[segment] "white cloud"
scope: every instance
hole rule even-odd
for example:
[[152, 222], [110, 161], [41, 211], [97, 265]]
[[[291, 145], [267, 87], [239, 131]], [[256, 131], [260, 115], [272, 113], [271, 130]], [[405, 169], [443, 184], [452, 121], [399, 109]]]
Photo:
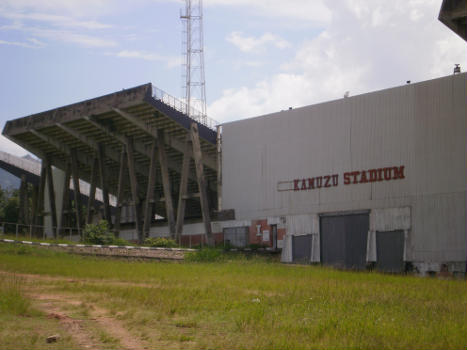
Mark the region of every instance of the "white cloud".
[[243, 87], [225, 90], [219, 99], [210, 104], [207, 114], [220, 121], [228, 121], [278, 111], [290, 107], [297, 107], [342, 97], [347, 90], [353, 95], [404, 84], [406, 80], [419, 81], [452, 74], [454, 63], [460, 63], [463, 68], [467, 68], [467, 53], [464, 42], [437, 20], [439, 9], [439, 2], [434, 0], [422, 1], [348, 0], [327, 3], [333, 13], [332, 20], [318, 36], [304, 41], [291, 59], [284, 63], [276, 74], [264, 79], [253, 87]]
[[109, 12], [110, 9], [114, 9], [120, 1], [114, 0], [2, 0], [0, 7], [1, 8], [12, 10], [28, 11], [29, 12], [34, 11], [67, 14], [74, 17], [83, 17], [96, 16], [100, 14]]
[[24, 30], [31, 33], [36, 36], [63, 42], [66, 43], [72, 43], [77, 44], [84, 47], [114, 47], [118, 45], [114, 40], [101, 37], [84, 34], [82, 34], [67, 30], [53, 29], [46, 29], [34, 27], [24, 27], [23, 31]]
[[29, 38], [27, 42], [10, 41], [0, 40], [0, 45], [6, 45], [17, 46], [27, 48], [42, 48], [46, 46], [45, 43], [42, 42], [34, 38]]
[[45, 22], [52, 25], [62, 27], [74, 27], [87, 29], [94, 30], [110, 28], [111, 26], [107, 24], [102, 23], [95, 21], [85, 21], [77, 20], [69, 16], [56, 15], [43, 13], [32, 13], [10, 12], [0, 12], [0, 17], [8, 18], [17, 22], [21, 20], [27, 20], [34, 21]]
[[266, 33], [259, 37], [248, 36], [244, 36], [241, 32], [235, 31], [227, 36], [227, 41], [228, 41], [244, 52], [259, 52], [264, 49], [266, 45], [270, 44], [280, 49], [286, 48], [290, 46], [290, 43], [283, 39], [270, 33]]
[[144, 51], [126, 50], [122, 50], [116, 54], [117, 57], [126, 58], [132, 58], [145, 60], [150, 61], [154, 61], [165, 62], [169, 68], [174, 68], [172, 67], [180, 66], [182, 62], [182, 58], [177, 56], [167, 56], [161, 55], [157, 53], [153, 53]]
[[311, 21], [319, 23], [326, 23], [330, 21], [332, 17], [332, 12], [328, 7], [328, 2], [320, 0], [290, 0], [286, 1], [280, 0], [257, 0], [253, 1], [249, 0], [205, 0], [204, 3], [207, 6], [221, 5], [228, 6], [241, 6], [248, 7], [250, 13], [258, 15], [281, 18], [283, 20], [290, 20]]

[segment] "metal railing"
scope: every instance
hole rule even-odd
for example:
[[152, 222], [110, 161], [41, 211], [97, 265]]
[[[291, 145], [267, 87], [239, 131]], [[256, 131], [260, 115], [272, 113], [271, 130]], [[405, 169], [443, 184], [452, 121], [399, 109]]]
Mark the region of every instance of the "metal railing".
[[[13, 235], [17, 238], [23, 237], [36, 238], [41, 238], [45, 240], [47, 238], [51, 239], [55, 239], [54, 234], [58, 227], [52, 227], [40, 225], [24, 224], [9, 222], [0, 222], [0, 234]], [[79, 241], [81, 238], [82, 228], [81, 232], [75, 227], [60, 227], [59, 230], [60, 231], [56, 238], [67, 238], [71, 241]], [[50, 232], [45, 232], [51, 228], [53, 230]]]
[[182, 113], [183, 113], [192, 119], [214, 131], [216, 130], [216, 126], [219, 124], [218, 122], [197, 110], [191, 107], [188, 110], [188, 105], [184, 102], [174, 97], [162, 90], [153, 85], [152, 86], [152, 95], [154, 99], [158, 100]]

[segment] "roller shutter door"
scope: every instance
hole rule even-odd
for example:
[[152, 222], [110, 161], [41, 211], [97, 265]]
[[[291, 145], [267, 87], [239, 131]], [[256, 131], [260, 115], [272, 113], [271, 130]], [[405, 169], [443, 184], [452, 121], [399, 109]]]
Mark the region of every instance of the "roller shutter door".
[[351, 215], [321, 216], [320, 220], [321, 254], [321, 262], [326, 265], [330, 265], [340, 268], [363, 269], [366, 267], [366, 257], [367, 237], [369, 226], [369, 214], [353, 214]]
[[403, 251], [404, 249], [404, 233], [401, 229], [396, 231], [380, 232], [376, 233], [377, 260], [376, 264], [376, 268], [381, 271], [395, 273], [399, 273], [404, 271]]

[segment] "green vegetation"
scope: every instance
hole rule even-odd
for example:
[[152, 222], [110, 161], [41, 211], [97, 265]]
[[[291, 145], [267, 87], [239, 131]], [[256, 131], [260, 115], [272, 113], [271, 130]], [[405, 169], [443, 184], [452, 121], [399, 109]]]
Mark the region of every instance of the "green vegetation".
[[88, 244], [107, 245], [118, 245], [122, 246], [130, 244], [127, 241], [116, 237], [110, 230], [108, 224], [106, 220], [102, 220], [95, 224], [87, 224], [83, 231], [83, 242]]
[[185, 256], [185, 260], [188, 262], [214, 262], [218, 261], [225, 260], [226, 255], [223, 254], [222, 250], [216, 248], [204, 247], [194, 252], [188, 252]]
[[4, 314], [13, 315], [18, 315], [25, 316], [30, 314], [30, 301], [24, 297], [22, 289], [22, 280], [14, 275], [12, 276], [6, 275], [4, 276], [0, 275], [0, 313]]
[[149, 238], [145, 239], [144, 244], [145, 246], [154, 247], [166, 247], [164, 248], [178, 247], [178, 245], [175, 240], [167, 238], [157, 237], [155, 238]]
[[[0, 186], [0, 222], [16, 223], [18, 220], [19, 190], [14, 190], [2, 189]], [[6, 231], [15, 229], [14, 225], [8, 225], [5, 227]]]
[[[134, 337], [145, 340], [152, 348], [235, 349], [313, 349], [317, 348], [414, 349], [459, 349], [467, 346], [467, 287], [465, 281], [412, 277], [363, 272], [347, 272], [314, 266], [291, 266], [274, 263], [271, 259], [255, 257], [244, 258], [240, 255], [226, 255], [221, 259], [208, 263], [199, 258], [182, 263], [125, 261], [69, 255], [35, 247], [22, 250], [16, 245], [0, 244], [0, 271], [55, 276], [42, 283], [53, 293], [62, 293], [106, 309], [109, 315], [122, 322]], [[202, 250], [203, 254], [217, 255], [219, 251]]]
[[20, 277], [14, 275], [0, 275], [0, 349], [67, 349], [76, 347], [69, 336], [64, 336], [55, 344], [46, 344], [46, 337], [52, 334], [56, 334], [61, 331], [58, 321], [49, 319], [42, 313], [34, 309], [31, 305], [31, 300], [24, 295], [25, 283]]

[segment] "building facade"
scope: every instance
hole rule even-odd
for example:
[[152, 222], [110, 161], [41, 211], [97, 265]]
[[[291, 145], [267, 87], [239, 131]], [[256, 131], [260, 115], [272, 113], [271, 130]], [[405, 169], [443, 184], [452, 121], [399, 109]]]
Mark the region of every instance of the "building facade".
[[388, 271], [418, 270], [422, 273], [442, 271], [466, 272], [466, 155], [467, 74], [463, 73], [423, 82], [411, 84], [310, 106], [283, 111], [259, 117], [222, 124], [222, 208], [235, 210], [235, 220], [223, 224], [224, 239], [282, 248], [282, 260], [286, 262], [304, 261], [358, 269], [373, 266]]

